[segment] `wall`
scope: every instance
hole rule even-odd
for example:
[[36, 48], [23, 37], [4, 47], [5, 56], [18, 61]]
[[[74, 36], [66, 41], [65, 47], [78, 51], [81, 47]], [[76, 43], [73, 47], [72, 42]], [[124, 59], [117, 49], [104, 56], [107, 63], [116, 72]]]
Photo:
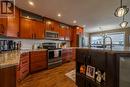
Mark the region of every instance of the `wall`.
[[[12, 39], [6, 38], [0, 38], [0, 40], [13, 40], [17, 42], [17, 41], [21, 41], [22, 45], [21, 49], [32, 49], [32, 45], [35, 44], [37, 47], [39, 44], [40, 43], [48, 43], [46, 42], [51, 43], [55, 43], [59, 44], [64, 42], [65, 41], [61, 41], [47, 40], [39, 40], [25, 39], [14, 39], [10, 38]], [[70, 47], [70, 42], [67, 42], [67, 47]]]
[[125, 29], [117, 29], [105, 31], [99, 32], [89, 33], [89, 43], [90, 45], [91, 35], [93, 35], [103, 33], [109, 33], [120, 32], [124, 32], [125, 34], [125, 45], [126, 47], [130, 46], [130, 40], [129, 42], [130, 37], [129, 39], [130, 33], [130, 27], [129, 27]]

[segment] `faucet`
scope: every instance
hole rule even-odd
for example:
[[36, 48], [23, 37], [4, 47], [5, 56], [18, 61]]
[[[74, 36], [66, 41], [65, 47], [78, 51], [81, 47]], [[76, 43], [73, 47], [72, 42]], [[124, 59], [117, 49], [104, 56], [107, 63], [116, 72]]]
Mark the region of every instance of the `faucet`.
[[106, 47], [106, 43], [105, 42], [108, 37], [110, 40], [110, 47], [112, 50], [112, 38], [108, 36], [103, 36], [103, 48], [105, 48]]

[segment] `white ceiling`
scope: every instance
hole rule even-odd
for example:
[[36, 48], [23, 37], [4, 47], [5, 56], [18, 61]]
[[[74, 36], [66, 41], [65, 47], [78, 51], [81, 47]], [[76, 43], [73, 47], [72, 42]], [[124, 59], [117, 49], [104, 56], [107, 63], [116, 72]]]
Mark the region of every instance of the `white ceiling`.
[[[100, 27], [104, 30], [107, 30], [120, 28], [119, 26], [120, 22], [121, 24], [122, 18], [118, 18], [114, 16], [114, 12], [117, 7], [119, 7], [120, 3], [120, 0], [30, 0], [34, 2], [34, 6], [30, 6], [28, 3], [28, 0], [16, 0], [16, 6], [17, 6], [24, 9], [38, 14], [44, 16], [49, 17], [56, 20], [69, 24], [74, 25], [73, 22], [73, 20], [77, 20], [77, 24], [75, 25], [81, 25], [79, 26], [86, 25], [86, 32], [93, 32], [100, 31], [99, 27]], [[125, 18], [129, 23], [129, 28], [130, 26], [130, 10], [129, 12]], [[123, 3], [127, 5], [130, 9], [130, 0], [123, 0]], [[57, 17], [57, 14], [60, 13], [62, 14], [62, 16], [61, 18]]]

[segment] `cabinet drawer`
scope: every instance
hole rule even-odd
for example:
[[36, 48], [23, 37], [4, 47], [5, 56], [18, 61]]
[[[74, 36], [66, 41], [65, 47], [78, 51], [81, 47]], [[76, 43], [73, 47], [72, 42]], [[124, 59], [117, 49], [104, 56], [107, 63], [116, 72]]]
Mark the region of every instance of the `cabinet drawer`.
[[39, 63], [35, 63], [31, 64], [30, 70], [31, 69], [30, 71], [33, 72], [44, 69], [45, 68], [44, 63], [45, 62], [37, 62]]
[[25, 59], [21, 61], [20, 62], [20, 68], [25, 67], [23, 66], [29, 65], [29, 59]]
[[26, 67], [23, 67], [20, 71], [20, 78], [21, 80], [25, 78], [29, 72], [29, 65], [26, 65]]
[[31, 56], [37, 56], [42, 55], [46, 55], [47, 51], [32, 51], [34, 52], [30, 52]]
[[35, 63], [43, 61], [47, 61], [46, 56], [35, 56], [37, 57], [32, 57], [30, 60], [31, 63]]

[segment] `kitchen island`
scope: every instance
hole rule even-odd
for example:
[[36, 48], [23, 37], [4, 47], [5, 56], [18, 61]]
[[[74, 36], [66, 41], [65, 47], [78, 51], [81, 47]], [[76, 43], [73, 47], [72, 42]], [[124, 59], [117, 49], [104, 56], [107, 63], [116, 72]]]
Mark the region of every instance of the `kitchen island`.
[[95, 48], [77, 48], [76, 51], [76, 83], [78, 87], [129, 87], [130, 85], [130, 74], [129, 76], [130, 70], [130, 48], [128, 47], [124, 47], [126, 48], [115, 48], [111, 49]]

